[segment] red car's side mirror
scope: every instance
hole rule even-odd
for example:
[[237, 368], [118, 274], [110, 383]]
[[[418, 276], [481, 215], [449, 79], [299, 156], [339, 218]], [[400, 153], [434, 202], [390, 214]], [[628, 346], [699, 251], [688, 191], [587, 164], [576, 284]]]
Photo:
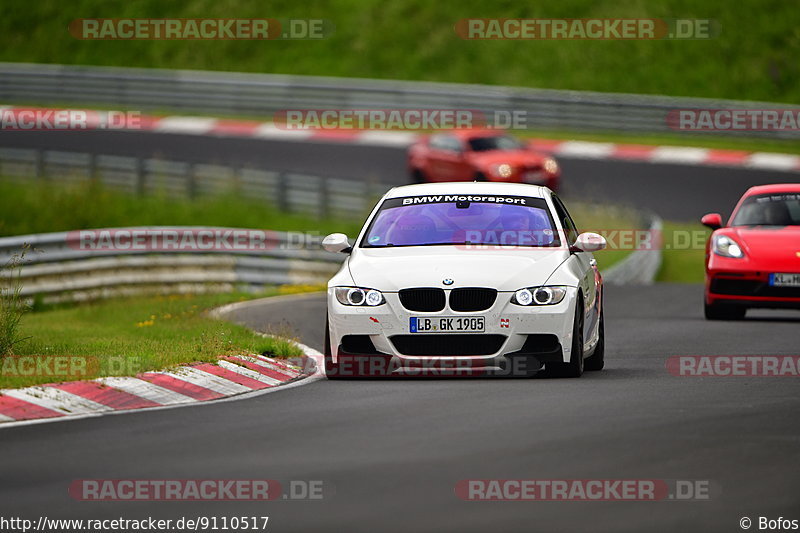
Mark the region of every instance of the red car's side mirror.
[[701, 218], [701, 223], [706, 226], [714, 230], [721, 228], [723, 224], [721, 215], [717, 213], [713, 213], [711, 214], [707, 214]]

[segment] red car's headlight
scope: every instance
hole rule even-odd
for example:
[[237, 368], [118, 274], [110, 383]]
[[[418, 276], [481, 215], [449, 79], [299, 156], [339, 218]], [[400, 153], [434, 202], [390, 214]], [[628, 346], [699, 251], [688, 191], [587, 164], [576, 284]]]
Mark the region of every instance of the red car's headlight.
[[558, 164], [555, 159], [549, 157], [544, 160], [543, 167], [546, 172], [552, 174], [558, 173], [559, 169]]
[[731, 258], [744, 258], [744, 253], [740, 245], [732, 238], [725, 235], [717, 235], [712, 238], [712, 251], [719, 256]]
[[514, 172], [514, 168], [510, 164], [506, 163], [492, 165], [491, 170], [492, 174], [498, 177], [503, 178], [507, 178], [511, 176]]

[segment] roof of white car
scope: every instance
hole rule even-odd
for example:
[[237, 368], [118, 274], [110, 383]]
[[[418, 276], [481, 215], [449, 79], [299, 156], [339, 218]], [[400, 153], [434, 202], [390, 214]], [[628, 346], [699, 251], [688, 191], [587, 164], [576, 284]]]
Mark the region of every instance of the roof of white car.
[[393, 198], [410, 196], [443, 194], [452, 195], [471, 194], [523, 196], [543, 198], [548, 189], [543, 186], [515, 183], [481, 182], [442, 182], [440, 183], [431, 183], [408, 185], [393, 188], [386, 193], [385, 198]]

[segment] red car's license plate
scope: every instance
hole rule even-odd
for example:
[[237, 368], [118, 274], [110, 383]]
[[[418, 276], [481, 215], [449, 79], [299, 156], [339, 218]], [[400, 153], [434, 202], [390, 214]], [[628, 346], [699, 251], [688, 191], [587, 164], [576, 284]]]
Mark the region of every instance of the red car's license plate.
[[775, 273], [770, 275], [770, 286], [781, 286], [800, 287], [800, 273]]

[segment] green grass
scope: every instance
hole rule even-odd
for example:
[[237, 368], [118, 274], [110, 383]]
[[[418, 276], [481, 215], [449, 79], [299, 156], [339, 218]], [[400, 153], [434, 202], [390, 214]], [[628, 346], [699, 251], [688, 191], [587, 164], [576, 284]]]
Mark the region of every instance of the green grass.
[[664, 282], [699, 283], [704, 282], [704, 269], [705, 251], [704, 246], [711, 232], [702, 225], [695, 223], [677, 223], [666, 221], [664, 225], [663, 235], [664, 239], [664, 248], [662, 252], [662, 265], [655, 281]]
[[194, 225], [264, 229], [279, 231], [303, 231], [323, 234], [338, 231], [354, 234], [360, 226], [360, 221], [320, 220], [307, 216], [279, 212], [260, 201], [241, 197], [233, 193], [204, 197], [193, 200], [171, 197], [159, 194], [139, 197], [110, 189], [92, 181], [71, 185], [45, 181], [27, 185], [0, 178], [0, 236], [95, 228], [149, 225]]
[[[293, 336], [291, 331], [271, 332], [286, 338], [262, 337], [244, 327], [209, 317], [204, 311], [222, 304], [255, 297], [241, 294], [210, 294], [127, 298], [50, 309], [27, 314], [23, 319], [21, 331], [28, 340], [15, 346], [13, 357], [0, 362], [0, 388], [12, 388], [50, 382], [118, 375], [134, 375], [141, 372], [169, 368], [183, 363], [215, 361], [222, 356], [268, 352], [277, 356], [300, 356], [300, 350], [286, 339]], [[23, 375], [28, 367], [14, 363], [27, 356], [46, 357], [71, 356], [85, 362], [79, 370], [60, 377], [51, 375]], [[257, 296], [269, 296], [286, 292], [279, 289], [271, 289]]]
[[[177, 4], [153, 0], [79, 0], [66, 5], [61, 0], [41, 0], [37, 2], [5, 2], [0, 9], [0, 61], [13, 61], [199, 69], [476, 83], [551, 88], [761, 100], [800, 103], [800, 28], [797, 24], [796, 3], [786, 0], [743, 0], [733, 3], [726, 0], [573, 0], [557, 2], [535, 2], [460, 0], [425, 1], [337, 0], [250, 2], [231, 0], [191, 0]], [[70, 36], [66, 28], [72, 19], [91, 17], [229, 17], [320, 18], [332, 20], [336, 27], [335, 35], [325, 40], [293, 41], [81, 41]], [[722, 34], [710, 40], [610, 41], [515, 41], [509, 40], [465, 41], [456, 36], [453, 26], [461, 17], [551, 18], [709, 18], [718, 21]]]

